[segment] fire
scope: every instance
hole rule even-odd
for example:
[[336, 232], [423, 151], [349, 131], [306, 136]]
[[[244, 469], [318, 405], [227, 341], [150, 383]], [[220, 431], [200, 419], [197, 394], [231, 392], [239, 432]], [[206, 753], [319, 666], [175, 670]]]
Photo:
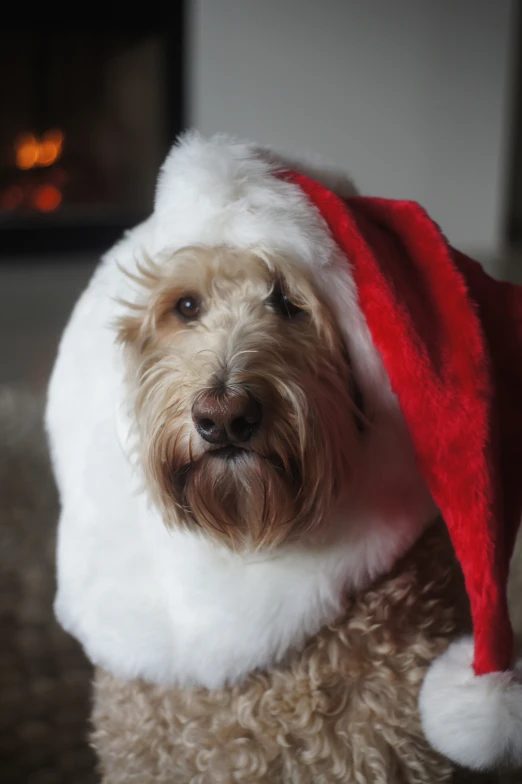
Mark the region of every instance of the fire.
[[48, 130], [39, 140], [34, 134], [28, 133], [19, 134], [15, 142], [16, 165], [19, 169], [26, 170], [36, 167], [46, 167], [50, 166], [60, 158], [64, 139], [63, 133], [58, 129]]
[[62, 195], [59, 189], [51, 185], [45, 185], [36, 188], [32, 195], [32, 203], [40, 212], [50, 212], [55, 210], [60, 204], [62, 200]]
[[[16, 183], [9, 185], [0, 192], [0, 212], [12, 212], [18, 210], [37, 210], [43, 213], [53, 212], [61, 205], [63, 198], [63, 186], [67, 184], [68, 174], [61, 166], [55, 166], [44, 174], [19, 175]], [[16, 165], [19, 170], [27, 171], [40, 168], [52, 167], [61, 157], [64, 140], [64, 133], [58, 129], [50, 129], [39, 138], [32, 133], [22, 133], [15, 139], [14, 148]]]

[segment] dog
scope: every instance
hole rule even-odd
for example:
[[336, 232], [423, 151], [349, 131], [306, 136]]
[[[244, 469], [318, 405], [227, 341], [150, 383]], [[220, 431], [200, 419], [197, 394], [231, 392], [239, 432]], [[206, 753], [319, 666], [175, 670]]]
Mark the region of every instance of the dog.
[[193, 134], [177, 146], [162, 169], [154, 214], [107, 254], [78, 304], [63, 337], [51, 383], [46, 417], [55, 472], [62, 500], [58, 554], [57, 618], [80, 641], [96, 667], [92, 741], [98, 753], [104, 782], [309, 782], [443, 782], [461, 774], [453, 762], [475, 763], [466, 747], [454, 755], [441, 751], [418, 703], [427, 670], [457, 637], [471, 630], [469, 603], [460, 565], [420, 466], [405, 417], [368, 329], [344, 258], [322, 218], [308, 204], [269, 154], [222, 137], [207, 141]]

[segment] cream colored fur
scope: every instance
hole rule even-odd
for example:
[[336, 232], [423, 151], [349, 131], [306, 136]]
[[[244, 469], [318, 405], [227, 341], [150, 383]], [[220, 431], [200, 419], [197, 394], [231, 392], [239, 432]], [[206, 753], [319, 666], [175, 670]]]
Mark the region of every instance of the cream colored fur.
[[[272, 550], [290, 540], [318, 545], [331, 535], [331, 521], [340, 505], [353, 497], [361, 439], [356, 426], [365, 419], [354, 402], [352, 370], [334, 316], [316, 292], [304, 270], [297, 273], [284, 258], [274, 258], [260, 252], [240, 252], [227, 248], [186, 247], [162, 263], [145, 260], [133, 278], [142, 293], [117, 323], [127, 359], [127, 385], [135, 424], [137, 457], [147, 481], [147, 486], [168, 526], [190, 528], [237, 550]], [[201, 438], [193, 421], [193, 409], [204, 396], [223, 411], [233, 401], [239, 402], [251, 395], [259, 405], [261, 425], [250, 439], [240, 442], [234, 459], [222, 459], [219, 446]], [[179, 313], [176, 305], [188, 297], [197, 303], [198, 313], [188, 320]]]
[[100, 670], [96, 674], [93, 717], [93, 742], [100, 758], [104, 784], [125, 784], [132, 781], [148, 784], [231, 784], [237, 782], [276, 784], [330, 784], [334, 782], [376, 784], [440, 784], [452, 780], [453, 766], [429, 747], [422, 734], [417, 707], [418, 694], [426, 669], [455, 636], [468, 628], [467, 604], [459, 570], [442, 524], [436, 524], [389, 576], [359, 596], [347, 600], [342, 617], [315, 636], [302, 651], [268, 673], [254, 673], [240, 686], [213, 691], [156, 687], [140, 681], [123, 682]]

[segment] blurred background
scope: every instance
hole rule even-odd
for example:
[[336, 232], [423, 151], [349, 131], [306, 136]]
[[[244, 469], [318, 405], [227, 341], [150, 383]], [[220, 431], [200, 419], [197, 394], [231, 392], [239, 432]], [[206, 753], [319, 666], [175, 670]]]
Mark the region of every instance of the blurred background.
[[522, 281], [522, 153], [522, 15], [517, 0], [194, 0], [174, 3], [158, 16], [143, 8], [135, 24], [105, 28], [3, 25], [0, 32], [0, 686], [0, 781], [39, 784], [96, 781], [92, 758], [85, 741], [90, 669], [77, 648], [51, 621], [55, 502], [40, 424], [42, 399], [62, 329], [101, 252], [152, 209], [156, 172], [175, 136], [185, 128], [196, 127], [206, 134], [224, 131], [293, 153], [314, 152], [349, 171], [362, 193], [418, 200], [441, 226], [452, 243], [481, 261], [492, 275]]
[[520, 97], [519, 4], [514, 0], [324, 0], [198, 0], [174, 4], [159, 20], [146, 13], [134, 27], [106, 29], [2, 27], [0, 41], [0, 381], [45, 382], [59, 330], [70, 307], [99, 253], [151, 210], [157, 169], [176, 135], [187, 126], [206, 132], [226, 131], [290, 152], [315, 152], [348, 170], [363, 193], [418, 200], [439, 223], [453, 244], [478, 258], [499, 277], [520, 275], [515, 243], [522, 232], [522, 118]]

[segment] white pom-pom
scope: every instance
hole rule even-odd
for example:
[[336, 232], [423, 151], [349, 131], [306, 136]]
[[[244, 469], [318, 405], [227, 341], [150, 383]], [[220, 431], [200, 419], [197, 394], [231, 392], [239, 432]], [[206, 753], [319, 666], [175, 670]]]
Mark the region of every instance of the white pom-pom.
[[423, 730], [427, 739], [434, 748], [457, 764], [476, 770], [491, 770], [505, 765], [516, 768], [522, 765], [522, 680], [520, 676], [520, 662], [515, 671], [493, 673], [476, 677], [473, 668], [473, 639], [468, 637], [452, 643], [446, 652], [432, 664], [426, 676], [420, 693], [419, 704]]

